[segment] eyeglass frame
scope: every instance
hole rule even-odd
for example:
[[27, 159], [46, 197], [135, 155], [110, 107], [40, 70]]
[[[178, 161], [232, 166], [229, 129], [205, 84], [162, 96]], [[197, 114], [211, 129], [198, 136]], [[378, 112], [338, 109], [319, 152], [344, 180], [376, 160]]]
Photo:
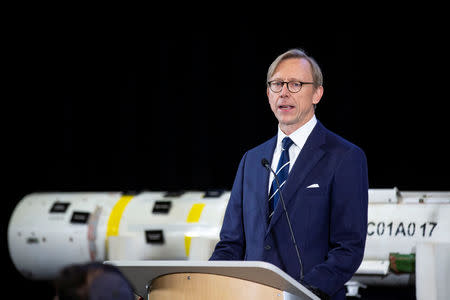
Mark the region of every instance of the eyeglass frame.
[[[288, 91], [292, 93], [296, 93], [300, 92], [304, 84], [314, 84], [314, 82], [310, 82], [294, 81], [284, 81], [276, 80], [273, 80], [269, 81], [268, 80], [267, 84], [270, 90], [275, 93], [280, 93], [283, 89], [284, 85], [286, 84]], [[273, 90], [271, 86], [271, 83], [273, 82], [277, 82], [282, 83], [281, 89], [278, 92]], [[293, 91], [289, 88], [289, 84], [291, 83], [300, 83], [301, 85], [299, 90], [297, 91]]]

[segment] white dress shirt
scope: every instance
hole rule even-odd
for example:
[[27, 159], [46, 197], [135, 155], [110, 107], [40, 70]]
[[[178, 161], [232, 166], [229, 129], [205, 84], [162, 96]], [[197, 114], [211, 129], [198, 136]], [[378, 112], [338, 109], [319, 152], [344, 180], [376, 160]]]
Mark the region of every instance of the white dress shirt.
[[[296, 160], [308, 137], [312, 131], [318, 121], [314, 115], [306, 124], [299, 128], [290, 135], [289, 136], [294, 143], [293, 143], [289, 149], [289, 156], [290, 160], [289, 169], [289, 173], [292, 168]], [[287, 136], [278, 127], [278, 132], [277, 141], [271, 164], [272, 169], [276, 172], [278, 164], [281, 154], [282, 144], [282, 140]], [[268, 191], [270, 194], [270, 190], [274, 176], [272, 172], [270, 172]]]

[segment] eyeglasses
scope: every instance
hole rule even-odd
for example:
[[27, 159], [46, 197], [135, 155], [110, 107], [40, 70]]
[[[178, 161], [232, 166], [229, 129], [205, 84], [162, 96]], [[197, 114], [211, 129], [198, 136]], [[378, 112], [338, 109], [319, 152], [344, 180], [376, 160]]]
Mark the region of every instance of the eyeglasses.
[[290, 92], [295, 93], [299, 92], [304, 84], [314, 84], [314, 82], [310, 82], [292, 81], [287, 82], [283, 81], [275, 80], [273, 81], [269, 81], [268, 84], [269, 88], [275, 93], [278, 93], [282, 91], [284, 84], [287, 84], [287, 87]]

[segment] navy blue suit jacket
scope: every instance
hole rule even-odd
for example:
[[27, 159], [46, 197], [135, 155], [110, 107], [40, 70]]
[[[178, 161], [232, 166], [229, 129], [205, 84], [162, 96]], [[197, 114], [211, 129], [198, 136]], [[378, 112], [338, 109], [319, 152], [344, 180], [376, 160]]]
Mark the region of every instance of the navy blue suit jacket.
[[[304, 270], [304, 278], [301, 283], [317, 288], [336, 299], [345, 299], [345, 284], [353, 275], [363, 259], [367, 228], [368, 188], [367, 161], [364, 152], [358, 147], [329, 131], [318, 121], [306, 142], [290, 172], [283, 190], [284, 199], [300, 253]], [[275, 265], [300, 282], [300, 266], [280, 200], [269, 225], [267, 225], [269, 172], [262, 166], [261, 161], [264, 157], [271, 163], [277, 140], [277, 136], [245, 153], [240, 163], [224, 218], [219, 240], [210, 260], [236, 260], [265, 261]], [[318, 184], [319, 188], [306, 188], [313, 184]]]

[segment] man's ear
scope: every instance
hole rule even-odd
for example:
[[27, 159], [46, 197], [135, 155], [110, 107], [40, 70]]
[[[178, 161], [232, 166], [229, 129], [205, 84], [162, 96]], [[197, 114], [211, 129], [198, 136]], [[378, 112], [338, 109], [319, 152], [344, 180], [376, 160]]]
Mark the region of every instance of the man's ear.
[[324, 90], [323, 87], [324, 86], [320, 86], [316, 88], [313, 95], [313, 99], [312, 99], [313, 104], [315, 104], [319, 103], [323, 95]]

